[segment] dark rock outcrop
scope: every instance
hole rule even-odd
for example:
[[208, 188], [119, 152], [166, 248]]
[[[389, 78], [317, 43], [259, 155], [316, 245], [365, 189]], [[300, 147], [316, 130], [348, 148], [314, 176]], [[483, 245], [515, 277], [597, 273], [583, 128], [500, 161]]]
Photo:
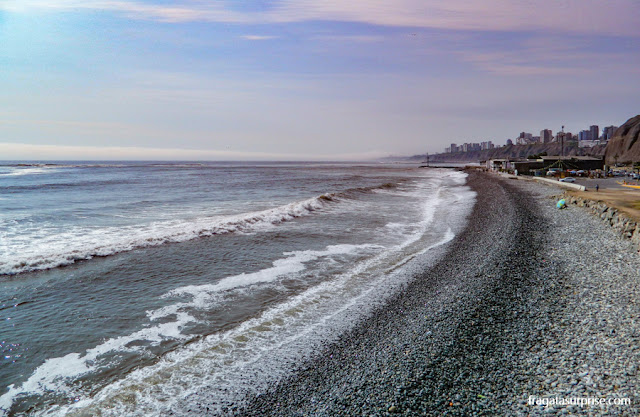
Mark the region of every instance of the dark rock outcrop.
[[640, 137], [640, 114], [630, 119], [617, 129], [613, 137], [609, 142], [606, 149], [605, 160], [607, 164], [640, 162]]

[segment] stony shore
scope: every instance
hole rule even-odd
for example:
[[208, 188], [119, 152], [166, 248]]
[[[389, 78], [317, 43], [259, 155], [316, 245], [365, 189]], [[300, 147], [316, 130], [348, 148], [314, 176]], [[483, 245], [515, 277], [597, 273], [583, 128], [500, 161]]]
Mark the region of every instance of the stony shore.
[[[242, 415], [305, 416], [452, 415], [639, 415], [640, 407], [637, 382], [640, 359], [640, 259], [630, 241], [624, 239], [602, 221], [576, 205], [560, 211], [548, 196], [559, 191], [551, 187], [522, 181], [500, 179], [472, 171], [468, 182], [478, 193], [478, 200], [465, 231], [457, 236], [449, 254], [424, 274], [417, 277], [408, 288], [334, 343], [326, 346], [318, 356], [273, 390], [250, 401]], [[529, 397], [570, 397], [631, 398], [631, 405], [579, 406], [528, 405]]]
[[640, 249], [640, 224], [628, 214], [617, 209], [602, 201], [572, 195], [566, 192], [562, 194], [568, 204], [574, 204], [580, 207], [588, 208], [594, 214], [606, 222], [624, 237], [630, 239], [637, 248]]

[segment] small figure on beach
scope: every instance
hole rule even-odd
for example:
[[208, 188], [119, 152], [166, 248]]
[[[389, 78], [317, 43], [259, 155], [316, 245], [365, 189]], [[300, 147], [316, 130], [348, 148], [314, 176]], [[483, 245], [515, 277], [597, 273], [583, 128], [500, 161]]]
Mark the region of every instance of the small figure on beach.
[[557, 204], [556, 207], [559, 209], [563, 209], [567, 207], [566, 204], [565, 199], [560, 199]]
[[597, 193], [599, 190], [599, 186], [597, 183], [595, 187], [596, 191]]

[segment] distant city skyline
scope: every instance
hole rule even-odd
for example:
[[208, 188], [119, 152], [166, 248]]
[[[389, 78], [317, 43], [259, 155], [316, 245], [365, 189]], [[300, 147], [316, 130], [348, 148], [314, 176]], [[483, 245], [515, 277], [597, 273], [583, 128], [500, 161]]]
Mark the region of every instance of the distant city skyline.
[[402, 0], [391, 3], [361, 0], [313, 2], [309, 0], [176, 2], [157, 0], [115, 1], [88, 0], [0, 0], [0, 69], [0, 159], [353, 160], [441, 151], [446, 145], [469, 138], [503, 144], [517, 132], [558, 131], [562, 125], [576, 133], [593, 125], [620, 125], [640, 112], [640, 9], [634, 0], [593, 1], [589, 0], [541, 1]]
[[507, 138], [504, 144], [500, 143], [495, 143], [491, 140], [478, 142], [469, 142], [465, 141], [459, 145], [453, 141], [444, 149], [444, 153], [476, 151], [492, 149], [508, 145], [523, 145], [541, 143], [539, 144], [557, 142], [563, 138], [568, 141], [577, 141], [579, 147], [590, 147], [595, 145], [604, 144], [613, 137], [618, 126], [613, 125], [605, 126], [600, 135], [600, 129], [599, 125], [590, 125], [588, 129], [582, 129], [576, 134], [566, 129], [566, 126], [561, 126], [560, 130], [554, 133], [552, 129], [542, 129], [539, 136], [534, 136], [533, 133], [522, 131], [519, 135], [514, 138]]

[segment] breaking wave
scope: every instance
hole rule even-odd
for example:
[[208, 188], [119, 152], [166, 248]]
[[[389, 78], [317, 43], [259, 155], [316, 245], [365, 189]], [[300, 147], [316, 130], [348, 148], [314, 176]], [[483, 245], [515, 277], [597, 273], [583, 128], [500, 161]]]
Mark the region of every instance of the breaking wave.
[[235, 215], [198, 218], [190, 220], [176, 220], [157, 222], [144, 225], [98, 228], [92, 229], [75, 227], [65, 232], [43, 237], [30, 243], [8, 245], [6, 241], [0, 244], [0, 275], [11, 275], [31, 271], [42, 270], [69, 265], [81, 260], [86, 260], [95, 257], [103, 257], [139, 248], [157, 246], [162, 244], [182, 242], [201, 237], [238, 232], [252, 232], [269, 225], [274, 225], [307, 215], [324, 208], [338, 199], [335, 194], [324, 194], [316, 197], [266, 210]]

